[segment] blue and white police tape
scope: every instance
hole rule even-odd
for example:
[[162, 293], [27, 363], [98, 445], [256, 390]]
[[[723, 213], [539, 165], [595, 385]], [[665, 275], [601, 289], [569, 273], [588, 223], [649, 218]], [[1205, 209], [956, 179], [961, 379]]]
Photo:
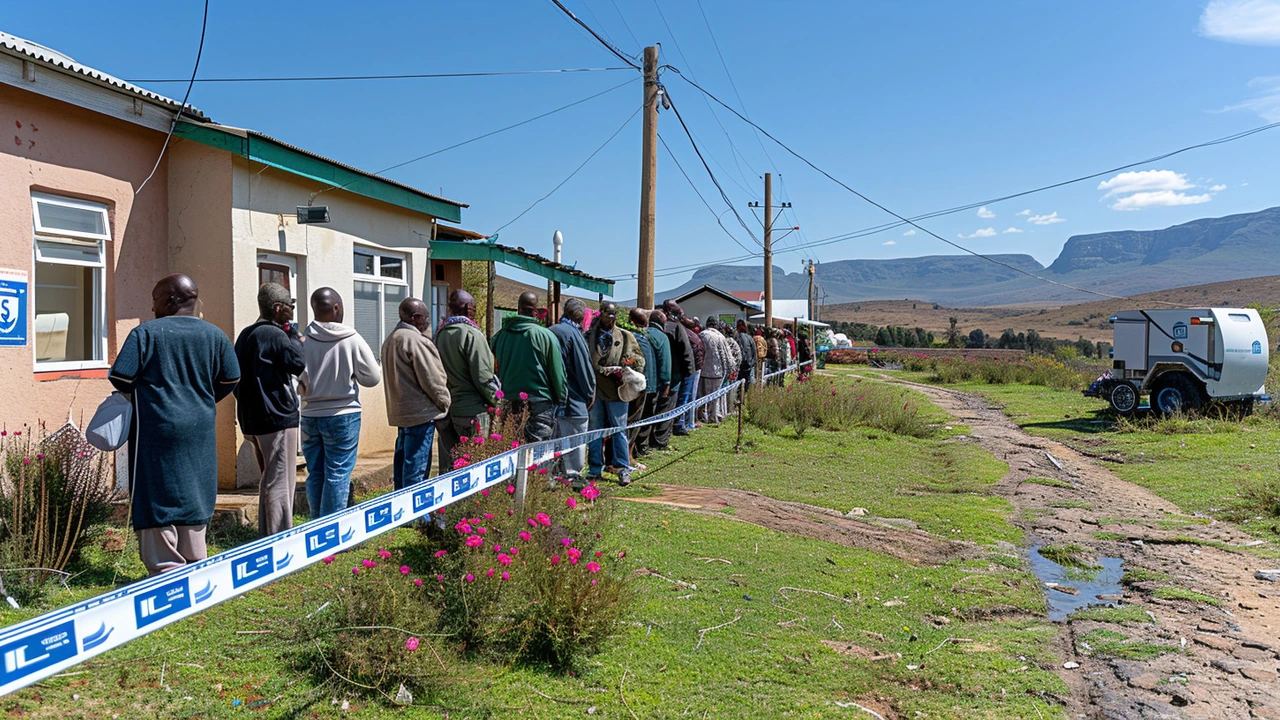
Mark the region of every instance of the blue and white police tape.
[[[429, 479], [291, 529], [0, 630], [0, 696], [6, 695], [146, 634], [273, 581], [466, 498], [516, 475], [519, 462], [537, 465], [553, 459], [556, 452], [577, 448], [627, 429], [608, 428], [522, 446], [476, 464]], [[689, 410], [714, 401], [743, 384], [739, 380], [690, 403], [644, 421], [635, 426], [666, 422]]]

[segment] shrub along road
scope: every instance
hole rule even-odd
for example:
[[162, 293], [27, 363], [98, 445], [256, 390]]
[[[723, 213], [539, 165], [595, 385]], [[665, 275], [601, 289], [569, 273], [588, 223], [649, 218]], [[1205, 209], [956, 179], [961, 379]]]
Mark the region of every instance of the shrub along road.
[[[1090, 458], [1057, 441], [1027, 434], [993, 405], [975, 394], [883, 376], [888, 381], [916, 389], [972, 429], [968, 440], [1010, 464], [1009, 472], [995, 485], [995, 493], [1009, 500], [1018, 511], [1016, 523], [1054, 559], [1072, 558], [1085, 567], [1101, 556], [1123, 558], [1125, 571], [1123, 601], [1119, 608], [1082, 610], [1071, 617], [1058, 636], [1062, 654], [1080, 667], [1058, 672], [1072, 689], [1070, 710], [1110, 718], [1189, 717], [1280, 718], [1280, 687], [1277, 683], [1277, 630], [1280, 626], [1280, 587], [1254, 577], [1255, 570], [1277, 566], [1273, 551], [1258, 548], [1256, 538], [1232, 524], [1185, 514], [1172, 502], [1119, 477]], [[1142, 470], [1158, 484], [1159, 466]], [[1054, 436], [1067, 440], [1069, 434], [1058, 429]]]

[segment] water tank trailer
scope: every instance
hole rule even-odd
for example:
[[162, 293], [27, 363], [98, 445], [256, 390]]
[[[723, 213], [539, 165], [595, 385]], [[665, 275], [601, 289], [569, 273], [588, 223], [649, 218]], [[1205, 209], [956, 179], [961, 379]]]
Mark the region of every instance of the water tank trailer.
[[1149, 395], [1151, 409], [1162, 415], [1201, 409], [1212, 401], [1234, 404], [1246, 413], [1252, 412], [1254, 401], [1269, 401], [1264, 386], [1268, 369], [1269, 343], [1264, 323], [1256, 310], [1231, 308], [1123, 310], [1110, 318], [1114, 330], [1113, 367], [1083, 392], [1085, 396], [1106, 399], [1117, 413], [1125, 416], [1137, 411], [1142, 395]]

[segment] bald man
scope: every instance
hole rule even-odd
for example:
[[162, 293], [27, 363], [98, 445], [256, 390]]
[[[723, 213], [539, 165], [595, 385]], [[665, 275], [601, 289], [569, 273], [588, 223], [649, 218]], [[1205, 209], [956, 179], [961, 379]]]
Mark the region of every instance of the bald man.
[[310, 302], [313, 320], [306, 329], [303, 350], [305, 370], [298, 380], [302, 404], [300, 426], [303, 450], [308, 470], [306, 489], [311, 518], [324, 517], [346, 508], [349, 500], [351, 475], [356, 461], [362, 413], [358, 387], [374, 387], [380, 382], [381, 374], [377, 360], [366, 341], [352, 328], [343, 324], [344, 308], [341, 297], [333, 288], [323, 287], [313, 292]]
[[429, 473], [436, 421], [447, 416], [451, 402], [446, 374], [437, 348], [427, 335], [430, 324], [430, 311], [422, 300], [410, 297], [401, 302], [398, 309], [400, 321], [382, 345], [381, 353], [388, 422], [397, 432], [393, 462], [393, 487], [397, 490], [424, 480]]
[[231, 341], [221, 330], [197, 317], [198, 287], [185, 274], [162, 277], [152, 291], [154, 319], [131, 330], [107, 376], [116, 389], [132, 396], [134, 412], [128, 462], [132, 472], [132, 524], [138, 535], [140, 557], [152, 576], [207, 558], [205, 532], [214, 512], [217, 490], [216, 403], [232, 392], [240, 379], [240, 370]]

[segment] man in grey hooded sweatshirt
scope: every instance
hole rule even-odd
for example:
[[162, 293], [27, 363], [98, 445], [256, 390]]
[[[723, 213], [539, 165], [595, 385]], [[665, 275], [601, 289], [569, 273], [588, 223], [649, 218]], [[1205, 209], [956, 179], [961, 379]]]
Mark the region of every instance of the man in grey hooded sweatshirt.
[[324, 287], [313, 292], [310, 302], [314, 319], [307, 328], [303, 345], [305, 370], [299, 378], [302, 446], [308, 470], [306, 489], [312, 520], [337, 512], [347, 507], [351, 476], [356, 460], [361, 421], [359, 386], [375, 387], [382, 378], [376, 357], [364, 339], [353, 329], [342, 324], [344, 312], [341, 296], [332, 288]]

